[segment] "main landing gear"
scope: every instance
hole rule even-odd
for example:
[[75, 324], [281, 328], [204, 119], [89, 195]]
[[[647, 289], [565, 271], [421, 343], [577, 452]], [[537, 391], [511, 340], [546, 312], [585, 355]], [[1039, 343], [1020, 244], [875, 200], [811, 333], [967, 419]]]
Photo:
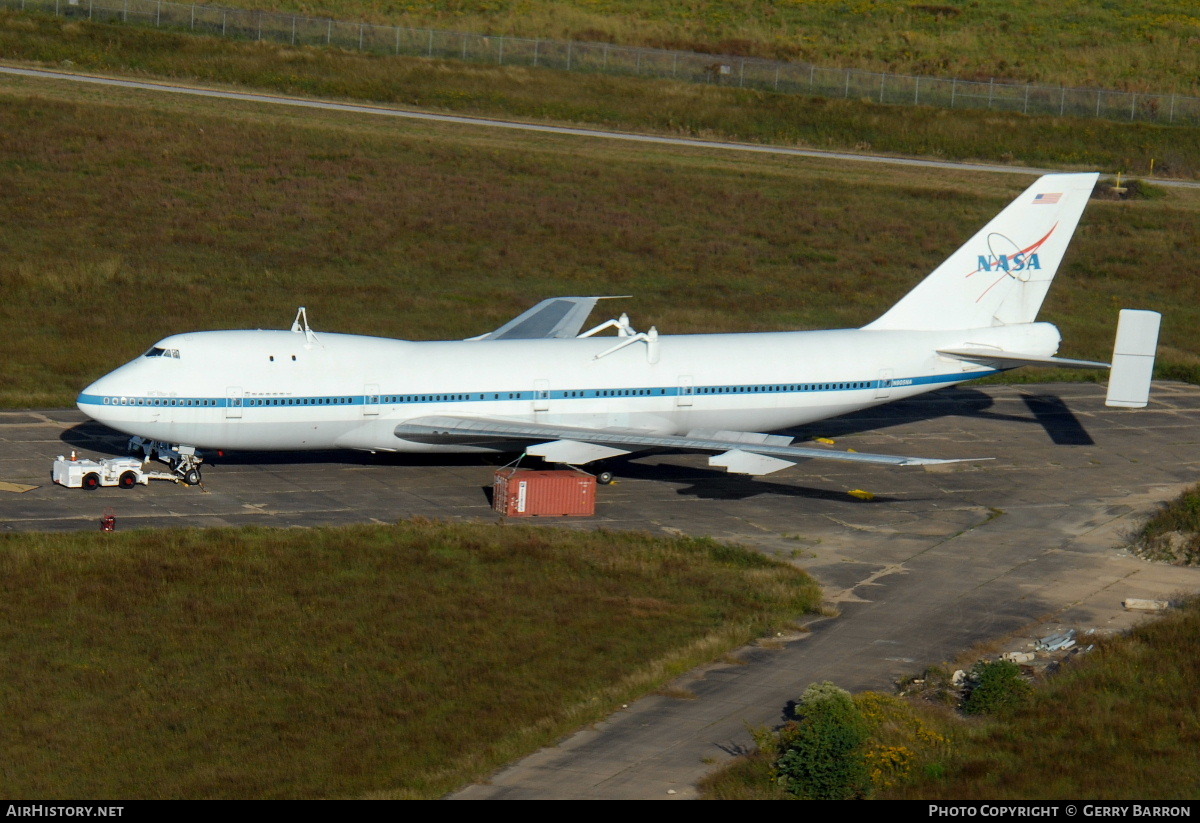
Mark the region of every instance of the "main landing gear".
[[160, 441], [149, 440], [135, 435], [129, 440], [128, 449], [131, 453], [143, 455], [143, 461], [156, 459], [166, 463], [175, 475], [188, 485], [200, 485], [202, 481], [200, 469], [203, 459], [196, 451], [195, 447], [179, 444], [173, 445]]

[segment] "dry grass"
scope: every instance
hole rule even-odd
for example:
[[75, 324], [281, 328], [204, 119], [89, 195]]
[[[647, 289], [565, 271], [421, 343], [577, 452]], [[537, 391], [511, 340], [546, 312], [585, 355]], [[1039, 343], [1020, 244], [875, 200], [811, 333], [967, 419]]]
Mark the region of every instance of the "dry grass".
[[753, 553], [707, 541], [532, 528], [415, 523], [295, 531], [263, 529], [1, 536], [0, 561], [8, 593], [0, 607], [0, 700], [6, 709], [0, 767], [7, 793], [20, 797], [199, 798], [435, 797], [608, 712], [814, 606], [817, 586], [801, 572]]

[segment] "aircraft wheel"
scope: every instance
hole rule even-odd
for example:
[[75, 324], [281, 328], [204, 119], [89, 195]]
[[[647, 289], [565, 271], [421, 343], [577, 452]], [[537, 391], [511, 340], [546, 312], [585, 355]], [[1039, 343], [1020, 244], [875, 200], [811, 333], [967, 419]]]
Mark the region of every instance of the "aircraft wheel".
[[201, 476], [199, 470], [194, 468], [187, 471], [184, 475], [184, 481], [189, 485], [199, 485], [201, 481]]
[[607, 485], [612, 483], [614, 479], [612, 472], [604, 471], [596, 475], [597, 482], [601, 485]]
[[89, 473], [82, 478], [82, 488], [89, 491], [98, 489], [100, 485], [100, 478], [98, 474], [94, 473]]
[[133, 489], [137, 482], [136, 474], [132, 471], [127, 471], [122, 473], [119, 479], [118, 484], [121, 489]]

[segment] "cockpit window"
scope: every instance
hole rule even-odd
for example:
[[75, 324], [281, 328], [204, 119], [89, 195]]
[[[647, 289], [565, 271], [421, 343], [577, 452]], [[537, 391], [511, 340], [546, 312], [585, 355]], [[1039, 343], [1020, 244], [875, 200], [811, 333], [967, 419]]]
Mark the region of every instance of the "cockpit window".
[[179, 349], [166, 349], [158, 347], [153, 347], [144, 354], [144, 357], [170, 357], [175, 359], [179, 359]]

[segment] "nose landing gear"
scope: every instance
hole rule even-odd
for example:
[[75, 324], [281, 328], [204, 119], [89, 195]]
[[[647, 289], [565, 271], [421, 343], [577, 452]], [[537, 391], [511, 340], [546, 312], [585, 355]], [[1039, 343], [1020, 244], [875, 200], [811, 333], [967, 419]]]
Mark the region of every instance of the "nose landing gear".
[[195, 447], [181, 444], [172, 445], [161, 441], [148, 440], [139, 436], [133, 436], [128, 443], [128, 449], [131, 453], [143, 455], [143, 463], [153, 458], [166, 463], [175, 475], [188, 485], [200, 485], [202, 481], [200, 469], [203, 459], [196, 451]]

